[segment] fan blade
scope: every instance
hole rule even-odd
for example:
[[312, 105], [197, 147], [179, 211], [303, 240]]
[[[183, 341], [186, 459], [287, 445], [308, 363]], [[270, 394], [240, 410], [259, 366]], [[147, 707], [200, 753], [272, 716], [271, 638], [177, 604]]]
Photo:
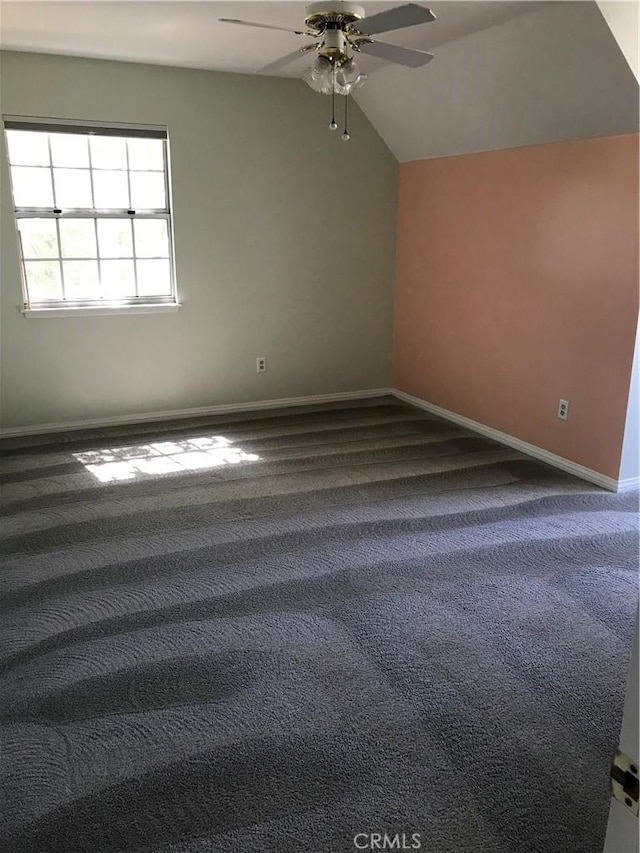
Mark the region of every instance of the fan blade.
[[435, 15], [428, 9], [413, 3], [409, 3], [399, 7], [395, 7], [355, 22], [354, 28], [364, 34], [373, 35], [430, 22], [435, 20]]
[[414, 50], [383, 42], [366, 42], [359, 45], [359, 50], [363, 53], [383, 59], [387, 61], [409, 67], [417, 67], [424, 66], [434, 58], [433, 54], [422, 51]]
[[266, 24], [245, 21], [237, 19], [220, 18], [219, 21], [221, 22], [250, 27], [274, 30], [292, 33], [300, 35], [313, 35], [313, 33], [288, 29], [277, 26]]
[[306, 52], [317, 47], [317, 44], [313, 44], [307, 45], [291, 53], [286, 55], [275, 61], [259, 69], [256, 73], [264, 74], [268, 74], [281, 68], [292, 62]]

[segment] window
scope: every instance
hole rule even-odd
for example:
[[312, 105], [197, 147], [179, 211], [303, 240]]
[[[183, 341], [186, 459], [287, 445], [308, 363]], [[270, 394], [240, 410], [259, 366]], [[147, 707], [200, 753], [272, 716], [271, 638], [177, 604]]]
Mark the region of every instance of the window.
[[5, 123], [11, 181], [20, 249], [25, 309], [93, 308], [175, 304], [167, 159], [167, 136], [165, 130], [132, 128], [120, 129], [59, 124], [49, 124], [7, 119]]

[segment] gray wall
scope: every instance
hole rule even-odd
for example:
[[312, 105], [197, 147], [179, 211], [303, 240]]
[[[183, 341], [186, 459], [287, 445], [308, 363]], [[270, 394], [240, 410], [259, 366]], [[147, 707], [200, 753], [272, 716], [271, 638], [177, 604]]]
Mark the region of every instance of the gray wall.
[[[168, 125], [170, 142], [177, 283], [182, 308], [176, 314], [32, 319], [22, 316], [18, 259], [4, 146], [1, 151], [2, 301], [2, 428], [78, 421], [149, 412], [383, 387], [390, 385], [397, 162], [354, 103], [350, 143], [328, 130], [330, 99], [313, 93], [300, 81], [33, 54], [7, 52], [1, 55], [1, 107], [4, 114]], [[255, 356], [268, 357], [268, 373], [256, 375]]]

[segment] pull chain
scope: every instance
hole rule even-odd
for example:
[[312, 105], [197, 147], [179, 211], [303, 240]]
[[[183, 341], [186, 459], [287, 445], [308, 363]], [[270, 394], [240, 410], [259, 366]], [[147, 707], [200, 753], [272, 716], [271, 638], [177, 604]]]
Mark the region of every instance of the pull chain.
[[344, 131], [341, 137], [342, 141], [348, 141], [350, 138], [347, 125], [348, 119], [348, 100], [349, 94], [348, 96], [348, 92], [345, 96], [344, 126]]
[[335, 75], [336, 71], [334, 66], [332, 66], [332, 117], [329, 126], [330, 130], [336, 130], [338, 125], [335, 119]]

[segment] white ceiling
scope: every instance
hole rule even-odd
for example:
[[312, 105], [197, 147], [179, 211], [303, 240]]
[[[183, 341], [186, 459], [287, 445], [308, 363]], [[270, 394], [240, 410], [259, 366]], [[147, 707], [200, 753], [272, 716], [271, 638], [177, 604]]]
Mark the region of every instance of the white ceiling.
[[[566, 139], [626, 132], [638, 130], [638, 90], [636, 82], [595, 2], [562, 2], [451, 0], [425, 2], [436, 15], [437, 21], [378, 37], [404, 46], [433, 51], [436, 59], [423, 69], [405, 69], [366, 56], [357, 62], [372, 76], [357, 94], [358, 103], [400, 161]], [[292, 0], [285, 2], [220, 2], [181, 0], [38, 1], [34, 0], [3, 0], [0, 21], [1, 48], [250, 73], [311, 40], [293, 34], [235, 26], [217, 21], [222, 16], [297, 28], [303, 24], [305, 3]], [[310, 61], [307, 55], [278, 72], [283, 76], [299, 77]], [[361, 3], [368, 15], [402, 3], [395, 0]]]
[[[219, 70], [251, 73], [313, 39], [289, 33], [235, 26], [219, 22], [219, 18], [228, 17], [299, 29], [303, 25], [306, 4], [297, 0], [250, 2], [218, 2], [183, 0], [106, 0], [69, 0], [65, 2], [28, 0], [2, 2], [0, 22], [0, 43], [4, 49], [24, 50]], [[390, 33], [387, 40], [404, 46], [428, 49], [524, 13], [528, 7], [543, 4], [501, 1], [497, 2], [453, 2], [447, 1], [428, 4], [438, 19], [432, 23]], [[404, 0], [360, 3], [368, 15], [401, 4]], [[302, 55], [301, 61], [282, 70], [278, 75], [297, 77], [310, 60]], [[367, 57], [362, 62], [378, 68], [384, 63]]]

